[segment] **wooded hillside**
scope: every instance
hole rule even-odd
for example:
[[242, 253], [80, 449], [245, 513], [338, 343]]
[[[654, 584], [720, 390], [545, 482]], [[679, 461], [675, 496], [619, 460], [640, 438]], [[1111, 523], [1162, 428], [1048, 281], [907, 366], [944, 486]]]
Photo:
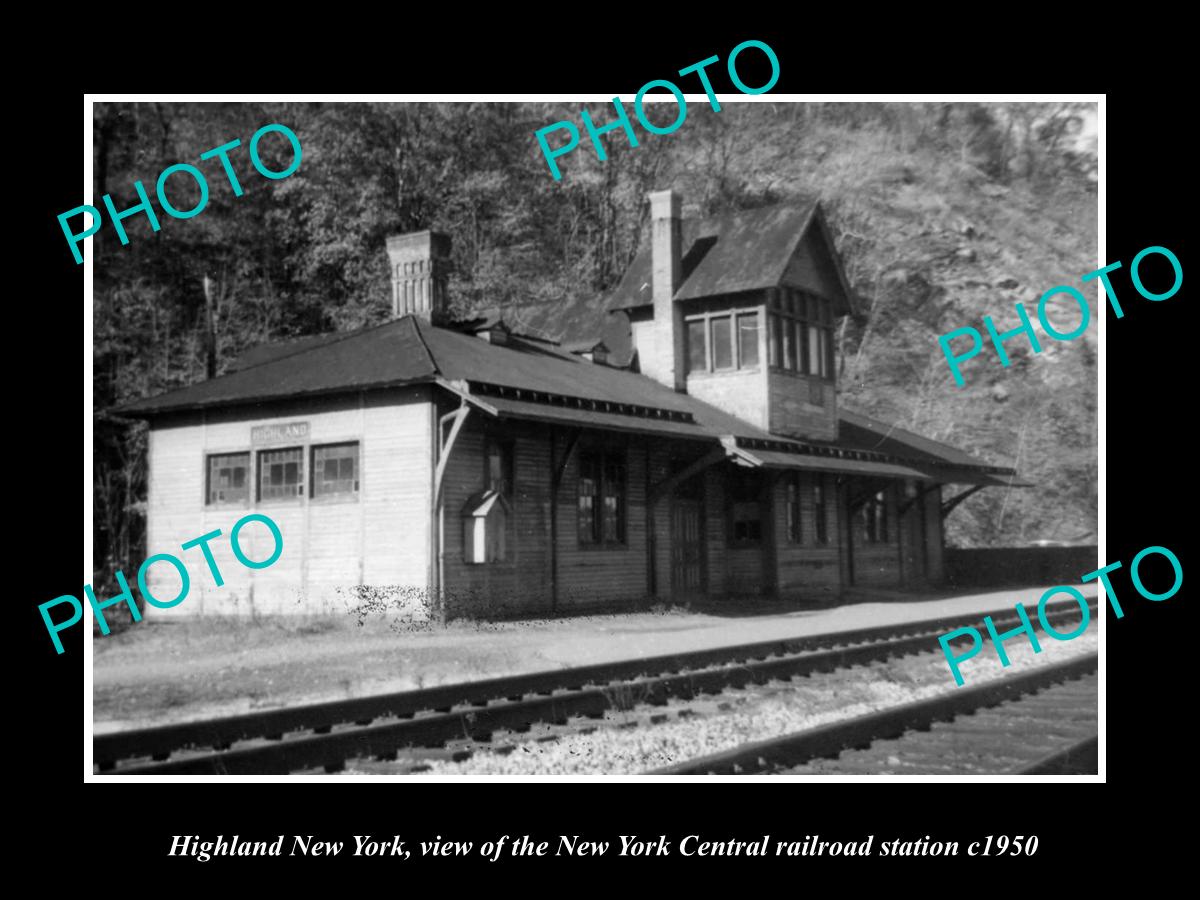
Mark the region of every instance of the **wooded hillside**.
[[[111, 405], [206, 378], [205, 276], [211, 279], [218, 372], [239, 353], [264, 341], [352, 328], [381, 321], [391, 314], [385, 236], [426, 227], [444, 231], [454, 239], [453, 303], [461, 311], [499, 306], [510, 322], [560, 338], [600, 335], [620, 343], [602, 303], [647, 235], [647, 191], [673, 186], [685, 197], [684, 216], [705, 215], [808, 195], [820, 196], [866, 318], [846, 322], [840, 335], [840, 395], [845, 405], [1019, 469], [1035, 489], [983, 491], [948, 519], [949, 540], [963, 546], [1021, 544], [1037, 539], [1096, 539], [1096, 325], [1069, 344], [1045, 340], [1040, 355], [1012, 349], [1013, 367], [1003, 369], [989, 350], [967, 368], [967, 388], [956, 389], [935, 338], [989, 314], [1012, 328], [1016, 300], [1035, 305], [1042, 292], [1096, 268], [1096, 151], [1079, 134], [1090, 110], [1069, 104], [843, 104], [725, 103], [720, 113], [692, 104], [682, 128], [667, 137], [640, 132], [636, 149], [618, 131], [608, 135], [609, 159], [600, 164], [584, 138], [580, 149], [559, 159], [563, 180], [552, 179], [532, 132], [563, 118], [578, 122], [579, 104], [150, 104], [97, 104], [94, 147], [96, 204], [108, 192], [119, 210], [137, 204], [132, 182], [141, 179], [149, 194], [161, 169], [178, 161], [198, 165], [209, 177], [208, 208], [186, 221], [165, 216], [156, 235], [141, 214], [125, 220], [131, 244], [121, 246], [108, 222], [90, 242], [94, 250], [95, 562], [98, 572], [135, 568], [144, 555], [145, 429], [108, 416]], [[270, 182], [253, 171], [246, 146], [256, 129], [274, 121], [292, 128], [303, 143], [303, 162], [294, 176]], [[243, 144], [230, 155], [246, 193], [235, 198], [216, 160], [200, 163], [200, 153], [236, 138]], [[267, 164], [282, 170], [290, 158], [285, 140], [263, 142]], [[170, 181], [170, 198], [180, 210], [191, 207], [186, 176]], [[592, 104], [597, 123], [611, 112]]]

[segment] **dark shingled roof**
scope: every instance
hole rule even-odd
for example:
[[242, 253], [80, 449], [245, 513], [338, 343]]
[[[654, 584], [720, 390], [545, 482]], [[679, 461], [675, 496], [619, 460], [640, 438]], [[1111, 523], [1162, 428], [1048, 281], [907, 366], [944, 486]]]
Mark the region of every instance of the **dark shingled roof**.
[[887, 454], [908, 460], [910, 464], [935, 475], [939, 480], [954, 483], [1030, 487], [1030, 483], [1018, 480], [1012, 468], [994, 466], [957, 448], [839, 406], [839, 435], [836, 446]]
[[[382, 325], [342, 334], [326, 336], [306, 347], [287, 342], [275, 352], [262, 350], [262, 362], [180, 389], [120, 406], [112, 411], [126, 416], [151, 417], [168, 412], [223, 407], [310, 395], [341, 393], [432, 381], [439, 379], [497, 386], [528, 392], [528, 400], [534, 393], [686, 414], [695, 424], [565, 407], [543, 407], [549, 417], [594, 421], [596, 427], [612, 426], [617, 419], [637, 423], [636, 429], [704, 437], [734, 434], [746, 437], [770, 437], [765, 432], [696, 399], [636, 373], [589, 363], [553, 345], [515, 339], [500, 346], [408, 316]], [[539, 404], [481, 395], [481, 400], [513, 414]]]
[[[799, 243], [810, 226], [816, 226], [830, 245], [829, 250], [834, 254], [818, 201], [808, 200], [778, 204], [700, 220], [682, 219], [682, 282], [675, 295], [676, 301], [762, 289], [778, 286]], [[652, 304], [651, 279], [651, 247], [644, 245], [605, 304], [609, 311]]]
[[[307, 396], [346, 393], [418, 383], [466, 382], [477, 402], [506, 417], [575, 424], [581, 426], [714, 440], [730, 434], [742, 439], [772, 442], [769, 451], [820, 447], [822, 442], [791, 440], [773, 435], [710, 405], [639, 374], [586, 362], [553, 345], [516, 338], [499, 345], [408, 316], [378, 326], [260, 349], [254, 362], [215, 378], [113, 409], [120, 415], [148, 418], [176, 411], [220, 408]], [[844, 410], [841, 416], [842, 439], [823, 446], [846, 450], [868, 450], [916, 465], [926, 463], [948, 473], [965, 475], [984, 464], [962, 451]], [[785, 460], [791, 465], [812, 466], [818, 464]], [[823, 463], [832, 469], [849, 460]]]
[[321, 336], [323, 340], [294, 346], [288, 341], [274, 353], [271, 348], [261, 348], [261, 361], [193, 385], [117, 407], [114, 413], [146, 417], [170, 411], [203, 409], [300, 396], [354, 391], [431, 380], [436, 374], [436, 368], [411, 318], [407, 317], [378, 326], [345, 333]]
[[690, 422], [611, 412], [566, 408], [550, 404], [483, 395], [478, 397], [481, 402], [494, 409], [501, 418], [512, 418], [619, 431], [706, 440], [711, 441], [730, 434], [745, 437], [767, 439], [770, 435], [713, 407], [695, 400], [690, 404], [692, 417]]
[[307, 336], [273, 342], [260, 345], [244, 352], [226, 366], [227, 373], [236, 371], [254, 366], [295, 353], [321, 346], [345, 338], [345, 333], [326, 334]]
[[852, 411], [839, 405], [839, 444], [899, 456], [958, 466], [988, 466], [991, 465], [959, 449]]
[[804, 455], [786, 452], [754, 449], [746, 452], [766, 468], [798, 469], [812, 471], [846, 473], [927, 480], [931, 479], [928, 474], [902, 465], [871, 460], [861, 460]]

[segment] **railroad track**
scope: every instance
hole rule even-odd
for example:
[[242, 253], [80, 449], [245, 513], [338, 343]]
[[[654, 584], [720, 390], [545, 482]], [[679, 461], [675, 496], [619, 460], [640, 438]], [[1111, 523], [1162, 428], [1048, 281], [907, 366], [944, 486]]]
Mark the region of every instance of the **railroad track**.
[[[981, 622], [984, 612], [793, 639], [762, 642], [493, 679], [99, 735], [93, 738], [93, 763], [98, 772], [112, 774], [279, 774], [308, 770], [340, 771], [353, 758], [392, 760], [414, 748], [440, 748], [453, 741], [488, 742], [496, 731], [526, 732], [535, 724], [563, 725], [579, 717], [600, 719], [609, 711], [643, 705], [662, 706], [672, 699], [683, 699], [940, 649], [936, 638], [952, 629]], [[1078, 606], [1072, 602], [1047, 607], [1048, 618], [1057, 624], [1078, 617]], [[990, 613], [999, 626], [1018, 622], [1010, 608]]]
[[754, 743], [659, 769], [650, 774], [702, 775], [707, 774], [1013, 774], [1034, 775], [1097, 773], [1096, 671], [1098, 658], [1094, 653], [1026, 672], [828, 725]]

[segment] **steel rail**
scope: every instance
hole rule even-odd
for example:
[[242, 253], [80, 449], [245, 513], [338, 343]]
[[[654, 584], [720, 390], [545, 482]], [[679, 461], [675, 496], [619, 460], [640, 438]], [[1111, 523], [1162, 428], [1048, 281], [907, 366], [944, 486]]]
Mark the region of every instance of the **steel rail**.
[[[694, 696], [935, 650], [939, 646], [931, 637], [965, 620], [958, 617], [632, 660], [384, 695], [100, 736], [94, 740], [94, 762], [115, 774], [268, 774], [322, 767], [334, 771], [352, 757], [390, 758], [403, 747], [438, 746], [455, 739], [487, 740], [495, 730], [525, 731], [535, 722], [564, 723], [572, 716], [602, 717], [607, 710], [629, 708], [638, 704], [664, 705], [671, 698], [688, 699]], [[1079, 609], [1071, 602], [1047, 612], [1053, 622]], [[180, 754], [189, 746], [216, 747], [213, 753]], [[114, 761], [147, 756], [155, 761], [116, 766]], [[266, 739], [258, 745], [229, 749], [230, 743]], [[304, 729], [312, 733], [285, 738], [283, 734]], [[912, 637], [885, 639], [884, 635], [915, 633]]]
[[1098, 735], [1092, 735], [1057, 752], [1049, 754], [1036, 761], [1013, 770], [1010, 774], [1031, 775], [1056, 775], [1095, 774], [1098, 770]]
[[868, 746], [876, 741], [900, 737], [907, 732], [928, 729], [934, 722], [943, 721], [1034, 692], [1042, 688], [1096, 671], [1098, 654], [1092, 653], [1009, 677], [997, 679], [967, 688], [960, 688], [926, 700], [916, 701], [866, 715], [779, 737], [745, 744], [730, 750], [685, 761], [655, 770], [649, 774], [693, 775], [716, 774], [745, 774], [799, 765], [814, 759], [835, 757], [845, 750]]

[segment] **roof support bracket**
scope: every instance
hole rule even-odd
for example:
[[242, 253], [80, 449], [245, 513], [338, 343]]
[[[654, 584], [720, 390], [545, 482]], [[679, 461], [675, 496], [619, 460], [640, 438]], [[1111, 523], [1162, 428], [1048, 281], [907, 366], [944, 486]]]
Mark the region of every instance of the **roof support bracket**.
[[852, 512], [861, 506], [887, 486], [889, 480], [883, 479], [865, 479], [866, 489], [853, 496], [848, 503], [848, 511]]
[[468, 403], [493, 416], [499, 416], [498, 410], [472, 392], [468, 383], [460, 380], [449, 380], [439, 377], [434, 381], [438, 386], [460, 398], [464, 404]]
[[[445, 470], [453, 447], [471, 409], [465, 397], [456, 410], [442, 417], [439, 421], [439, 451], [437, 464], [435, 472], [435, 504], [440, 501]], [[442, 436], [448, 419], [451, 421], [450, 430], [444, 440]]]
[[941, 516], [943, 520], [961, 503], [977, 492], [988, 486], [980, 484], [963, 491], [941, 504]]
[[682, 482], [727, 458], [727, 451], [724, 446], [713, 450], [682, 469], [650, 487], [648, 500], [649, 504], [655, 504], [663, 496], [671, 491]]
[[576, 428], [568, 431], [568, 439], [561, 458], [557, 462], [553, 474], [553, 487], [556, 493], [560, 486], [567, 466], [578, 441], [581, 431], [580, 429]]

